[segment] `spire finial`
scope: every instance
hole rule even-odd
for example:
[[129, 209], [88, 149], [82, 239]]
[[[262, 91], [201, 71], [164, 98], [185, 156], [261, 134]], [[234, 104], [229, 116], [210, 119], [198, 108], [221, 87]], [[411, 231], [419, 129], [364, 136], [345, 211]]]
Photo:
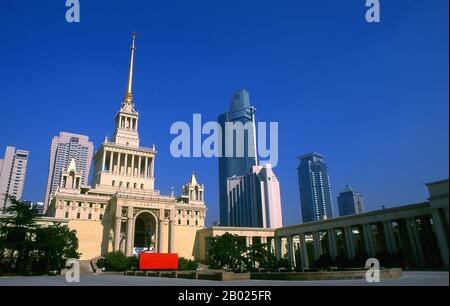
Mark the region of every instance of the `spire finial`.
[[135, 48], [135, 45], [136, 33], [134, 32], [131, 33], [132, 37], [131, 51], [130, 62], [129, 73], [127, 87], [125, 98], [125, 103], [130, 104], [132, 104], [132, 87], [133, 69]]

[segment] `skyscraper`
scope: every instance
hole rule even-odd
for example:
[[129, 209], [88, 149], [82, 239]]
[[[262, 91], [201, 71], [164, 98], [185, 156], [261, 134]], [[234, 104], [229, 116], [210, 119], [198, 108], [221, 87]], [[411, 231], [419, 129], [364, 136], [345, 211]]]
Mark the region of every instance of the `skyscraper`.
[[338, 202], [339, 214], [341, 216], [359, 214], [364, 212], [364, 201], [363, 196], [359, 193], [353, 190], [350, 185], [347, 185], [337, 198]]
[[20, 150], [13, 147], [8, 146], [5, 152], [4, 159], [0, 159], [0, 211], [5, 209], [8, 204], [8, 200], [6, 196], [7, 195], [13, 196], [17, 199], [21, 199], [23, 191], [25, 181], [29, 152], [24, 150]]
[[234, 176], [242, 176], [250, 173], [252, 167], [257, 165], [256, 143], [255, 136], [255, 127], [254, 114], [255, 110], [250, 104], [249, 93], [245, 90], [240, 90], [233, 95], [229, 111], [218, 116], [218, 122], [222, 128], [222, 146], [221, 157], [219, 157], [219, 191], [220, 213], [220, 226], [232, 226], [230, 215], [230, 209], [227, 196], [227, 178]]
[[330, 182], [327, 165], [325, 160], [325, 156], [315, 153], [310, 153], [299, 157], [300, 163], [298, 170], [299, 185], [301, 202], [302, 218], [303, 222], [317, 221], [318, 220], [333, 218], [334, 216]]
[[251, 172], [243, 176], [235, 176], [228, 178], [227, 190], [228, 192], [228, 204], [230, 213], [229, 221], [232, 226], [243, 227], [282, 228], [282, 221], [281, 202], [279, 182], [274, 173], [270, 164], [262, 166], [253, 166]]
[[66, 170], [72, 159], [74, 159], [79, 170], [82, 170], [82, 185], [88, 185], [88, 179], [93, 153], [93, 143], [89, 141], [89, 137], [88, 136], [64, 132], [60, 132], [59, 136], [54, 137], [51, 144], [49, 166], [48, 178], [45, 196], [44, 207], [44, 212], [45, 212], [53, 195], [60, 184], [61, 178], [61, 173]]

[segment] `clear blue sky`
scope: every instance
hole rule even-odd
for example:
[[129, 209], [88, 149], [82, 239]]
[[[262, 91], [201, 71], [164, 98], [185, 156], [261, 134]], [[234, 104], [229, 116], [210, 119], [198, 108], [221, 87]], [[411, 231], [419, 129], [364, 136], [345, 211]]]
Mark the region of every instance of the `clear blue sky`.
[[205, 184], [209, 223], [218, 219], [218, 199], [217, 160], [200, 158], [176, 159], [170, 156], [169, 146], [173, 136], [169, 134], [169, 126], [177, 120], [190, 121], [193, 113], [201, 113], [205, 120], [215, 120], [218, 114], [227, 110], [232, 93], [241, 87], [249, 90], [258, 121], [278, 121], [280, 130], [279, 163], [275, 170], [281, 184], [284, 220], [286, 225], [300, 222], [300, 209], [297, 177], [298, 155], [314, 151], [327, 155], [334, 200], [347, 183], [363, 194], [369, 210], [423, 201], [428, 197], [423, 183], [448, 177], [449, 141], [448, 0], [381, 0], [381, 24], [370, 24], [365, 21], [365, 1], [304, 0], [277, 0], [103, 1], [81, 0], [81, 23], [71, 25], [65, 21], [65, 1], [2, 0], [0, 4], [0, 86], [1, 98], [0, 143], [1, 157], [7, 144], [31, 150], [24, 199], [43, 200], [47, 175], [50, 140], [62, 130], [90, 135], [97, 149], [105, 136], [113, 133], [113, 119], [123, 98], [126, 83], [129, 54], [130, 32], [138, 32], [135, 67], [134, 100], [141, 115], [140, 132], [142, 145], [157, 147], [156, 186], [163, 193], [169, 193], [172, 185], [178, 193], [194, 169], [199, 180]]

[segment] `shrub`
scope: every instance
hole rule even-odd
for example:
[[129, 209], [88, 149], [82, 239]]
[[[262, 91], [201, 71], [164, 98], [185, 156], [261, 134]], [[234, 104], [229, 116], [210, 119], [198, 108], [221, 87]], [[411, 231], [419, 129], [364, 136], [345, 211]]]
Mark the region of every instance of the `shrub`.
[[314, 267], [319, 268], [324, 268], [332, 266], [333, 262], [332, 257], [327, 254], [322, 254], [314, 263]]
[[340, 268], [348, 268], [350, 265], [350, 261], [346, 256], [342, 255], [338, 255], [335, 259], [333, 265], [334, 265]]
[[106, 267], [105, 266], [105, 258], [101, 257], [103, 258], [99, 258], [96, 263], [97, 267], [102, 268]]
[[198, 263], [194, 260], [189, 260], [183, 257], [179, 257], [178, 262], [178, 270], [197, 270], [198, 266]]
[[356, 254], [350, 262], [350, 266], [352, 267], [359, 268], [364, 268], [366, 262], [369, 257], [367, 253], [365, 252], [360, 252]]
[[129, 256], [128, 258], [127, 256], [128, 262], [128, 269], [133, 269], [131, 270], [138, 269], [138, 265], [139, 261], [137, 257], [135, 256]]
[[111, 252], [106, 255], [104, 259], [104, 266], [106, 270], [113, 271], [125, 271], [129, 266], [129, 261], [127, 257], [120, 251], [114, 251], [116, 252]]

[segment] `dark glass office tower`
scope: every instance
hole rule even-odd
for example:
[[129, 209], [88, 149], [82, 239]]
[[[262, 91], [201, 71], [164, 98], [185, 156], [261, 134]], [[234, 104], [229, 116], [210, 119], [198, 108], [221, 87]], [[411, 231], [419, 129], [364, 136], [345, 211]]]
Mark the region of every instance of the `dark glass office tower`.
[[[233, 95], [229, 111], [218, 116], [218, 122], [222, 128], [222, 144], [221, 157], [218, 158], [219, 162], [219, 190], [220, 212], [220, 226], [234, 226], [231, 221], [230, 212], [227, 194], [227, 178], [234, 176], [241, 176], [250, 173], [252, 166], [257, 165], [254, 114], [255, 110], [250, 104], [249, 93], [245, 90], [240, 90]], [[230, 141], [226, 142], [226, 125], [231, 126], [232, 123], [235, 129], [239, 129], [239, 126], [243, 126], [243, 133], [240, 133], [235, 130], [228, 134]], [[227, 150], [227, 143], [233, 146], [232, 154], [226, 154]], [[241, 141], [241, 146], [235, 146]]]
[[300, 163], [298, 170], [302, 217], [303, 222], [309, 222], [332, 218], [334, 217], [332, 198], [327, 165], [325, 160], [325, 156], [315, 153], [311, 153], [299, 157]]
[[353, 190], [350, 185], [346, 185], [344, 189], [339, 195], [337, 199], [338, 201], [339, 215], [341, 216], [359, 214], [364, 212], [364, 201], [363, 196], [359, 193]]

